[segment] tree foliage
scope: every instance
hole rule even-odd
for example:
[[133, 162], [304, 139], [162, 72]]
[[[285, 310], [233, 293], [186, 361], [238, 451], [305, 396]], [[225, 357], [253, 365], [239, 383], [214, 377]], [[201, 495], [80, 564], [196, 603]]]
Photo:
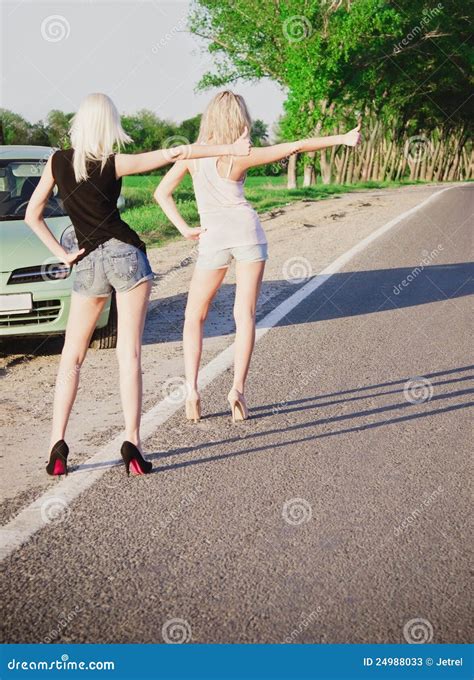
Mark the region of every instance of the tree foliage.
[[[261, 0], [258, 4], [251, 0], [235, 0], [231, 3], [223, 3], [219, 0], [194, 0], [190, 22], [190, 31], [204, 39], [208, 50], [215, 58], [215, 68], [201, 79], [198, 87], [227, 86], [241, 80], [273, 79], [286, 93], [285, 114], [280, 124], [280, 137], [288, 139], [333, 131], [341, 127], [352, 127], [360, 116], [379, 130], [381, 124], [403, 149], [403, 137], [420, 133], [427, 135], [450, 135], [460, 133], [464, 145], [472, 116], [472, 66], [473, 55], [468, 6], [455, 0], [446, 0], [430, 7], [422, 0]], [[320, 155], [324, 165], [327, 153]], [[374, 131], [366, 128], [369, 137]]]

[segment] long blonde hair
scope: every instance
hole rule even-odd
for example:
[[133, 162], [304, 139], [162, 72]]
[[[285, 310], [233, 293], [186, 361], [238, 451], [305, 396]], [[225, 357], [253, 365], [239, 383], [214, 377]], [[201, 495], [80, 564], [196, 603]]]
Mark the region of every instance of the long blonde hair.
[[71, 143], [74, 151], [73, 158], [73, 164], [76, 181], [79, 182], [88, 178], [87, 161], [92, 160], [100, 161], [102, 170], [108, 158], [115, 148], [120, 149], [121, 145], [133, 141], [123, 129], [118, 111], [115, 105], [107, 95], [100, 93], [93, 93], [85, 97], [71, 122], [70, 133]]
[[211, 100], [202, 116], [198, 139], [198, 143], [217, 144], [232, 144], [244, 131], [246, 126], [250, 135], [251, 127], [251, 119], [243, 97], [228, 90], [219, 93]]

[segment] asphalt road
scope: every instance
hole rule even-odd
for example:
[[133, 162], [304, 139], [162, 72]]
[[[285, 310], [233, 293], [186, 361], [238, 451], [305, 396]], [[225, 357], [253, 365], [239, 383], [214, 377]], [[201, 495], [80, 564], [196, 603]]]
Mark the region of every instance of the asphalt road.
[[196, 642], [399, 643], [419, 635], [438, 644], [470, 641], [468, 521], [473, 369], [469, 307], [473, 290], [472, 240], [473, 186], [451, 188], [373, 243], [298, 305], [257, 343], [248, 394], [253, 416], [248, 422], [233, 426], [225, 403], [232, 375], [225, 371], [203, 393], [204, 418], [198, 426], [185, 423], [182, 409], [163, 424], [146, 443], [155, 471], [146, 478], [127, 479], [121, 466], [109, 470], [97, 482], [4, 561], [0, 588], [3, 605], [3, 640], [10, 642]]

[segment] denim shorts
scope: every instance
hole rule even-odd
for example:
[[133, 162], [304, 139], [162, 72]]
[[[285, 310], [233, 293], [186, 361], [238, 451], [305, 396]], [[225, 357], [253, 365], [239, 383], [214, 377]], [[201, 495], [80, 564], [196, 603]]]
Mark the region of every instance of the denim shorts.
[[154, 275], [147, 257], [145, 253], [134, 246], [113, 238], [100, 245], [75, 265], [75, 276], [73, 287], [75, 292], [88, 297], [105, 297], [110, 295], [114, 289], [118, 293], [127, 292], [144, 281], [153, 279]]
[[213, 270], [228, 267], [233, 259], [239, 262], [253, 262], [264, 261], [268, 259], [268, 245], [265, 243], [243, 246], [239, 246], [218, 250], [211, 253], [199, 254], [196, 262], [196, 266], [201, 269]]

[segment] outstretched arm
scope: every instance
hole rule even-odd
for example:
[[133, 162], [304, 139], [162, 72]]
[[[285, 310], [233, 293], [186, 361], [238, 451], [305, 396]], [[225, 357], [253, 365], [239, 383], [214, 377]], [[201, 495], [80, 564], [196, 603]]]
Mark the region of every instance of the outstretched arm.
[[303, 140], [299, 140], [296, 144], [297, 145], [296, 152], [307, 152], [316, 151], [336, 145], [342, 145], [354, 147], [360, 142], [361, 137], [360, 133], [361, 123], [359, 123], [356, 128], [344, 134], [319, 138], [312, 138]]
[[73, 253], [69, 253], [62, 247], [48, 227], [43, 217], [44, 211], [53, 190], [55, 183], [52, 171], [52, 155], [48, 160], [38, 184], [29, 200], [25, 216], [25, 221], [28, 225], [46, 246], [60, 261], [70, 266], [86, 251], [83, 248]]
[[251, 147], [247, 127], [234, 144], [212, 145], [190, 144], [139, 154], [116, 154], [115, 161], [116, 173], [117, 177], [146, 172], [166, 165], [170, 163], [182, 160], [227, 155], [244, 156], [248, 155]]
[[173, 193], [183, 179], [188, 171], [188, 165], [186, 161], [177, 161], [174, 165], [167, 173], [161, 181], [154, 193], [154, 198], [170, 221], [180, 232], [186, 239], [194, 240], [198, 240], [200, 235], [204, 230], [197, 228], [190, 228], [180, 213], [173, 198]]
[[249, 155], [245, 157], [234, 159], [234, 165], [235, 171], [239, 170], [243, 172], [249, 168], [278, 161], [295, 153], [317, 151], [326, 148], [338, 145], [356, 146], [360, 140], [360, 122], [358, 126], [346, 134], [316, 138], [311, 138], [265, 147], [252, 148]]

